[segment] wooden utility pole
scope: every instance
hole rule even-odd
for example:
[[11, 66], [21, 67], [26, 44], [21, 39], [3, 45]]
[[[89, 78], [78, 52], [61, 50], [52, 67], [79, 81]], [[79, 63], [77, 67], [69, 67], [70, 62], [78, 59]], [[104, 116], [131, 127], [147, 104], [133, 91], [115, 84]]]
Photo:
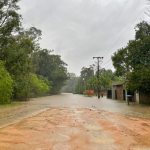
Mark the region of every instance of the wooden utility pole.
[[98, 67], [98, 76], [97, 74], [98, 82], [98, 99], [100, 99], [100, 83], [99, 79], [100, 75], [99, 68], [100, 64], [99, 66], [100, 59], [103, 59], [103, 57], [93, 57], [94, 60], [96, 58], [97, 59]]

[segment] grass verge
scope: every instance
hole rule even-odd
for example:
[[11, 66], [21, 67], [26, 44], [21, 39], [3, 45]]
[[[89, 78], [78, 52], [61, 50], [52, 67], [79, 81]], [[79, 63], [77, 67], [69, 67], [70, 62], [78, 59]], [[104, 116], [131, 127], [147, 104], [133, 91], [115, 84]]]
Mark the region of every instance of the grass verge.
[[24, 103], [22, 102], [11, 102], [13, 103], [1, 104], [0, 103], [0, 107], [9, 106], [20, 105]]

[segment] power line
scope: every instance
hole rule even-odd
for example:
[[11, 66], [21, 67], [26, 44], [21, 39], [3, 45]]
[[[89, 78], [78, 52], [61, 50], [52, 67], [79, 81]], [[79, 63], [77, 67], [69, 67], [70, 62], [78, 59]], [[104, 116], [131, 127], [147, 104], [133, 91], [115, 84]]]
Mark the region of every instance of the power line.
[[[144, 9], [142, 9], [141, 13], [140, 11], [140, 15], [139, 13], [138, 15], [134, 21], [127, 29], [126, 31], [125, 29], [125, 31], [115, 43], [114, 45], [113, 43], [113, 46], [111, 47], [113, 47], [116, 43], [124, 34], [128, 29], [129, 28], [133, 25], [136, 20], [142, 13], [145, 9], [146, 7], [148, 4], [144, 7]], [[105, 55], [110, 51], [106, 52], [107, 53], [103, 56], [107, 56]], [[111, 60], [110, 58], [109, 62]], [[107, 63], [106, 62], [106, 64], [107, 64]]]
[[[139, 0], [139, 1], [134, 9], [131, 14], [129, 18], [126, 20], [124, 24], [119, 31], [115, 36], [110, 43], [111, 43], [122, 29], [128, 21], [138, 6], [140, 4], [141, 0]], [[135, 21], [139, 16], [140, 14], [141, 16], [141, 14], [145, 8], [140, 12], [140, 13], [138, 16], [138, 17], [137, 16], [133, 23], [135, 22]], [[107, 49], [110, 44], [106, 47], [105, 51]], [[127, 29], [122, 35], [129, 29], [127, 27]], [[106, 56], [106, 55], [109, 51], [107, 53], [106, 52], [104, 56]], [[121, 16], [120, 14], [119, 16]], [[127, 0], [127, 2], [128, 2], [128, 1]], [[127, 4], [127, 3], [126, 2], [126, 4]], [[125, 4], [125, 6], [126, 6], [126, 5]], [[125, 8], [125, 7], [124, 6], [124, 8]], [[132, 26], [132, 25], [131, 24], [131, 26]], [[130, 26], [129, 25], [129, 27], [130, 27]], [[122, 37], [122, 36], [121, 35], [121, 37]], [[113, 44], [113, 46], [114, 46], [114, 45]]]
[[[144, 52], [142, 50], [142, 52], [137, 55], [137, 56], [130, 60], [130, 62], [137, 58], [139, 56]], [[110, 64], [105, 67], [105, 68], [109, 66], [110, 65], [112, 65], [114, 68], [113, 64]], [[122, 63], [120, 62], [122, 61], [118, 62], [118, 63]]]
[[110, 58], [109, 61], [108, 61], [104, 64], [102, 65], [104, 65], [108, 64], [111, 60]]
[[[113, 26], [106, 37], [103, 42], [104, 43], [111, 32], [118, 20], [122, 14], [129, 0], [127, 0], [127, 1], [122, 10], [119, 14], [119, 15], [116, 20]], [[102, 44], [100, 48], [101, 50], [101, 48], [103, 44]]]
[[101, 49], [108, 36], [109, 36], [112, 30], [116, 24], [123, 12], [129, 0], [127, 0], [127, 1], [123, 8], [121, 12], [117, 18], [113, 26], [109, 32], [106, 37], [102, 43], [103, 43], [100, 48]]
[[[142, 13], [145, 8], [145, 6], [143, 10], [142, 8], [142, 12], [141, 10], [140, 14], [138, 14], [138, 15], [131, 25], [128, 27], [127, 26], [127, 30], [126, 29], [124, 33], [123, 31], [123, 33], [119, 39], [116, 41], [118, 41], [128, 29], [129, 28], [132, 26], [135, 21]], [[119, 31], [116, 35], [112, 40], [110, 43], [113, 41], [114, 41], [115, 37], [118, 35], [121, 30], [119, 30]], [[106, 47], [105, 51], [106, 49], [107, 51], [107, 49], [110, 44]], [[109, 51], [105, 53], [104, 56], [109, 52]], [[128, 18], [129, 19], [132, 15]], [[134, 12], [136, 10], [132, 11]], [[139, 3], [138, 2], [138, 4], [139, 4]], [[123, 27], [124, 27], [124, 26], [123, 25]], [[121, 27], [121, 29], [122, 29], [122, 28]], [[116, 43], [115, 42], [115, 44], [116, 44]], [[113, 44], [113, 46], [114, 46], [114, 45]], [[133, 14], [133, 13], [132, 13], [132, 14]]]
[[[134, 23], [138, 17], [142, 14], [145, 9], [145, 6], [143, 10], [142, 8], [142, 10], [138, 16], [136, 18], [132, 24], [128, 27], [127, 28], [120, 37], [113, 45], [112, 48], [124, 34]], [[109, 52], [110, 51], [106, 52], [104, 56]], [[112, 42], [114, 40], [113, 38]], [[106, 49], [107, 49], [107, 48], [106, 47]]]

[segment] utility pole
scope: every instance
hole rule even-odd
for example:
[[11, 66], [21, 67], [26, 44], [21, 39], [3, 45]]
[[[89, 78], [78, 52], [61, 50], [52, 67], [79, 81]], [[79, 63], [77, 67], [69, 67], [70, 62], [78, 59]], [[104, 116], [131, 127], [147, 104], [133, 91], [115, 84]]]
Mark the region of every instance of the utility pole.
[[98, 82], [98, 99], [100, 99], [100, 83], [99, 79], [100, 75], [99, 68], [100, 64], [99, 66], [100, 59], [103, 59], [105, 57], [93, 57], [94, 60], [96, 58], [97, 59], [98, 67], [98, 76], [97, 74]]

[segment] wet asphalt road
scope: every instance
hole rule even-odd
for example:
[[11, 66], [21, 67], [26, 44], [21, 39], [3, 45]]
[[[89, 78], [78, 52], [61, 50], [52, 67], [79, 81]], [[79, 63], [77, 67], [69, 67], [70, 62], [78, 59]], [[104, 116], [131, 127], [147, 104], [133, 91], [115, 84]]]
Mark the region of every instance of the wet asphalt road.
[[136, 104], [134, 103], [128, 106], [125, 102], [121, 101], [113, 100], [106, 99], [106, 97], [99, 99], [96, 97], [84, 97], [83, 95], [67, 94], [63, 94], [59, 95], [51, 96], [31, 99], [32, 100], [24, 103], [25, 104], [15, 106], [3, 107], [0, 108], [0, 128], [1, 128], [19, 121], [25, 118], [27, 118], [35, 115], [45, 111], [48, 109], [53, 108], [66, 108], [64, 107], [71, 108], [87, 108], [99, 110], [104, 110], [110, 112], [123, 113], [123, 114], [135, 117], [144, 118], [150, 118], [150, 106]]

